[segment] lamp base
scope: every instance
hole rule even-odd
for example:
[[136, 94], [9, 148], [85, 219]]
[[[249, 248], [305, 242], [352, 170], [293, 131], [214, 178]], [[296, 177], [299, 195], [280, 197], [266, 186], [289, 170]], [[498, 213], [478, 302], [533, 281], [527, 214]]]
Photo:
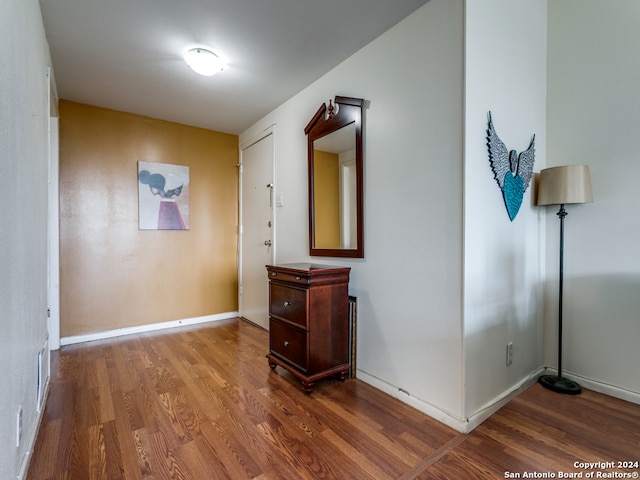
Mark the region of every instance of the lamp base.
[[541, 375], [538, 380], [541, 385], [546, 388], [559, 393], [574, 395], [581, 393], [581, 386], [577, 383], [573, 381], [566, 378], [550, 375]]

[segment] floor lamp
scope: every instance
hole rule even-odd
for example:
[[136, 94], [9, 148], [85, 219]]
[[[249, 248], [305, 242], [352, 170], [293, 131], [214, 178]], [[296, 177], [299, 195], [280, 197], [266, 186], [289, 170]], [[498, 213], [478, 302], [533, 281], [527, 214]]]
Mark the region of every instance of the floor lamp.
[[582, 391], [579, 384], [562, 376], [562, 342], [563, 320], [563, 284], [564, 250], [564, 220], [567, 215], [565, 204], [580, 204], [593, 202], [589, 167], [582, 165], [571, 165], [543, 169], [540, 173], [538, 184], [538, 190], [537, 205], [561, 205], [557, 214], [560, 220], [559, 288], [558, 331], [558, 368], [557, 375], [542, 375], [538, 380], [544, 387], [559, 393], [572, 394], [578, 394]]

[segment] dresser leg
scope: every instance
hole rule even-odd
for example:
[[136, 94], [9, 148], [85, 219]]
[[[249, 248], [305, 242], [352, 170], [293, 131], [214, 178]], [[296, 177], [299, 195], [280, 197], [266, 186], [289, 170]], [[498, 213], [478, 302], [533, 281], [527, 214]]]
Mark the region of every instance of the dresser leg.
[[271, 370], [275, 370], [275, 369], [277, 365], [277, 364], [269, 360], [268, 364], [271, 369]]
[[342, 381], [346, 380], [346, 379], [348, 375], [348, 371], [344, 371], [339, 373], [339, 379]]
[[306, 394], [310, 394], [312, 391], [314, 387], [314, 382], [311, 382], [303, 381], [300, 383], [302, 383], [304, 391]]

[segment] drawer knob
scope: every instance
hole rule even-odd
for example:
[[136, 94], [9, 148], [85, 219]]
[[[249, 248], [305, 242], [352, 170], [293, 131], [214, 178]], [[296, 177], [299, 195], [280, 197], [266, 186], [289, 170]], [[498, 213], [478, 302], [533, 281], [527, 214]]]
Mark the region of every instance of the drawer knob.
[[289, 341], [284, 341], [284, 345], [285, 347], [289, 346], [290, 341], [289, 343]]
[[292, 305], [293, 304], [289, 301], [285, 301], [284, 303], [284, 307], [288, 307]]
[[301, 279], [301, 277], [300, 276], [296, 276], [296, 280], [300, 281]]

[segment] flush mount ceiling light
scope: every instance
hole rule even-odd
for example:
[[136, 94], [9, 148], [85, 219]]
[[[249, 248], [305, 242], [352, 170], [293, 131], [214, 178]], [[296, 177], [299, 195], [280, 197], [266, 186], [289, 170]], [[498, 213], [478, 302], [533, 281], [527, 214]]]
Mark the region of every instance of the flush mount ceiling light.
[[184, 56], [184, 60], [191, 69], [197, 73], [204, 76], [212, 76], [223, 70], [224, 65], [220, 58], [215, 54], [209, 50], [202, 48], [193, 48], [186, 52]]

